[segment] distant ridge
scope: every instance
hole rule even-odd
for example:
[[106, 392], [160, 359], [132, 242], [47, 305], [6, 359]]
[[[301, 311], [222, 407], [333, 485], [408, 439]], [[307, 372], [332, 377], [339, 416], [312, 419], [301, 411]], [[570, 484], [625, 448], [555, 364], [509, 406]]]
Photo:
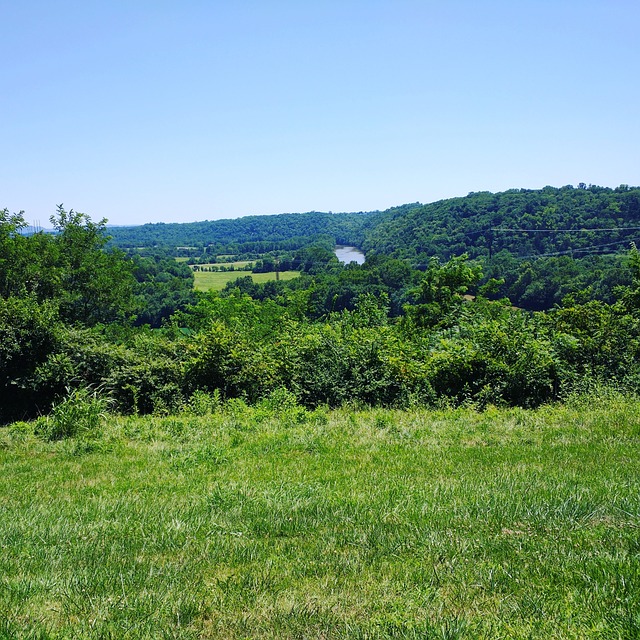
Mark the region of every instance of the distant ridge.
[[374, 252], [419, 262], [433, 256], [445, 258], [467, 252], [471, 257], [492, 256], [502, 251], [525, 258], [552, 254], [585, 255], [589, 252], [614, 252], [628, 248], [630, 242], [640, 242], [640, 232], [632, 227], [640, 226], [640, 187], [621, 186], [614, 188], [580, 184], [538, 189], [513, 189], [498, 193], [479, 192], [426, 204], [415, 202], [380, 211], [349, 213], [308, 212], [266, 215], [187, 223], [153, 223], [132, 227], [115, 226], [109, 228], [112, 244], [124, 248], [161, 246], [166, 247], [189, 246], [266, 251], [294, 250], [318, 238], [330, 239], [335, 243], [355, 246], [367, 252]]
[[591, 249], [598, 252], [614, 251], [640, 239], [640, 188], [623, 185], [615, 189], [582, 185], [576, 188], [570, 185], [559, 188], [547, 187], [538, 190], [514, 189], [499, 193], [477, 192], [464, 197], [448, 199], [403, 210], [389, 210], [378, 216], [375, 227], [369, 230], [361, 248], [401, 258], [423, 259], [436, 255], [444, 259], [467, 252], [472, 257], [493, 256], [502, 251], [521, 257], [534, 257], [552, 253], [577, 252], [584, 254]]

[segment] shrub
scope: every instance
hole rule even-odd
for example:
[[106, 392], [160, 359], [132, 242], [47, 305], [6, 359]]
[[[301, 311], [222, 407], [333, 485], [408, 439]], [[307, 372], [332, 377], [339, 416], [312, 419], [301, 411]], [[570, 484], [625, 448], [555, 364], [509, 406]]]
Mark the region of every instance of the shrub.
[[255, 412], [256, 419], [259, 421], [265, 421], [274, 418], [278, 420], [282, 427], [290, 427], [299, 424], [304, 423], [309, 415], [305, 407], [299, 405], [295, 394], [285, 388], [281, 387], [272, 391], [256, 405]]
[[100, 397], [97, 393], [86, 388], [82, 388], [70, 392], [66, 398], [54, 406], [51, 415], [45, 418], [40, 418], [36, 423], [35, 431], [38, 435], [49, 441], [54, 441], [72, 437], [87, 438], [95, 438], [99, 436], [107, 408], [107, 399]]
[[184, 412], [197, 416], [204, 416], [212, 414], [220, 410], [221, 406], [221, 395], [219, 389], [215, 389], [213, 393], [208, 393], [201, 390], [197, 390], [193, 392], [184, 408]]
[[180, 409], [183, 404], [180, 364], [164, 355], [145, 354], [131, 350], [128, 354], [128, 360], [110, 372], [104, 383], [113, 398], [118, 411], [123, 413], [144, 414], [152, 413], [161, 414]]
[[56, 312], [53, 304], [40, 304], [32, 297], [22, 299], [14, 298], [0, 299], [0, 423], [31, 416], [37, 412], [37, 406], [47, 402], [34, 386], [34, 372], [55, 349], [56, 339], [55, 331], [56, 321]]

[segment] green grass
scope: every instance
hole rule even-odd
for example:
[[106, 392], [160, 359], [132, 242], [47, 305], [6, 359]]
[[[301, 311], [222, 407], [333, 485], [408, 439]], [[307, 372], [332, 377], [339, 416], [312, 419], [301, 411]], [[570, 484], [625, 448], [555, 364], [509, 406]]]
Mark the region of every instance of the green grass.
[[210, 415], [109, 419], [96, 435], [50, 442], [33, 435], [33, 425], [19, 423], [0, 432], [0, 638], [638, 638], [640, 631], [640, 401], [614, 395], [594, 400], [576, 399], [562, 406], [537, 410], [355, 411], [306, 411], [279, 395], [253, 410], [236, 400]]
[[223, 262], [203, 263], [201, 266], [205, 268], [216, 267], [223, 267], [227, 268], [233, 264], [234, 269], [241, 269], [246, 266], [251, 264], [255, 264], [256, 260], [242, 260], [244, 261]]
[[[234, 281], [240, 277], [250, 276], [257, 283], [262, 283], [276, 279], [276, 272], [250, 274], [252, 273], [239, 271], [229, 272], [207, 272], [197, 271], [193, 273], [195, 278], [194, 285], [195, 289], [200, 291], [217, 290], [222, 290], [228, 282]], [[288, 280], [299, 276], [299, 271], [287, 271], [285, 272], [280, 272], [279, 277], [282, 280]]]

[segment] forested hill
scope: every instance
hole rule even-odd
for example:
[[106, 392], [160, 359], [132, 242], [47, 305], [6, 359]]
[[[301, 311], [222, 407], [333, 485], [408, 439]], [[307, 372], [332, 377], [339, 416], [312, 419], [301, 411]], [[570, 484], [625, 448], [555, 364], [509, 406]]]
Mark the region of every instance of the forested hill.
[[467, 252], [472, 257], [491, 256], [505, 249], [514, 256], [531, 258], [551, 254], [579, 257], [594, 253], [609, 253], [628, 248], [630, 242], [640, 239], [640, 188], [623, 185], [615, 189], [581, 185], [576, 188], [569, 186], [559, 188], [547, 187], [540, 190], [515, 189], [500, 193], [480, 192], [457, 198], [385, 212], [376, 218], [376, 225], [367, 231], [362, 249], [401, 258], [411, 258], [418, 261], [434, 256], [444, 259]]
[[221, 249], [233, 249], [234, 245], [252, 245], [251, 249], [259, 252], [297, 249], [316, 237], [330, 235], [338, 244], [361, 245], [364, 241], [366, 228], [371, 226], [376, 213], [343, 213], [307, 212], [309, 213], [250, 216], [234, 219], [185, 223], [153, 223], [135, 227], [120, 227], [109, 229], [113, 244], [123, 248], [162, 246], [170, 247], [187, 246], [197, 247], [210, 246]]
[[203, 247], [208, 245], [215, 251], [236, 251], [249, 250], [259, 252], [296, 250], [324, 235], [337, 243], [358, 246], [368, 253], [372, 252], [407, 259], [417, 265], [435, 255], [444, 260], [466, 252], [472, 257], [491, 257], [505, 250], [513, 257], [530, 258], [552, 255], [570, 255], [577, 258], [600, 253], [613, 253], [626, 250], [631, 242], [640, 240], [640, 187], [622, 186], [615, 188], [582, 185], [577, 186], [547, 187], [539, 190], [515, 189], [499, 193], [480, 192], [423, 205], [419, 203], [407, 204], [384, 211], [336, 214], [319, 212], [254, 216], [223, 220], [186, 223], [160, 223], [110, 229], [113, 244], [123, 248], [159, 246], [172, 247]]

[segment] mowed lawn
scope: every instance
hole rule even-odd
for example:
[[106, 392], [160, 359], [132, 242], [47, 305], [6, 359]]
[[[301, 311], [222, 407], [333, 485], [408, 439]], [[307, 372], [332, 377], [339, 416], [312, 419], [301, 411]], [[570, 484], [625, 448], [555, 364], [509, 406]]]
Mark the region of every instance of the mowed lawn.
[[0, 638], [439, 638], [638, 638], [640, 629], [640, 401], [611, 395], [570, 400], [565, 405], [530, 411], [515, 409], [412, 411], [304, 410], [288, 401], [269, 401], [253, 409], [236, 400], [207, 415], [109, 418], [101, 434], [51, 443], [39, 440], [25, 423], [0, 429]]
[[[243, 277], [250, 276], [255, 283], [261, 283], [276, 279], [276, 272], [260, 273], [252, 273], [244, 271], [222, 272], [212, 272], [194, 271], [194, 288], [199, 291], [218, 290], [222, 290], [228, 282], [234, 281], [238, 278]], [[281, 280], [290, 280], [300, 275], [299, 271], [287, 271], [278, 273]]]

